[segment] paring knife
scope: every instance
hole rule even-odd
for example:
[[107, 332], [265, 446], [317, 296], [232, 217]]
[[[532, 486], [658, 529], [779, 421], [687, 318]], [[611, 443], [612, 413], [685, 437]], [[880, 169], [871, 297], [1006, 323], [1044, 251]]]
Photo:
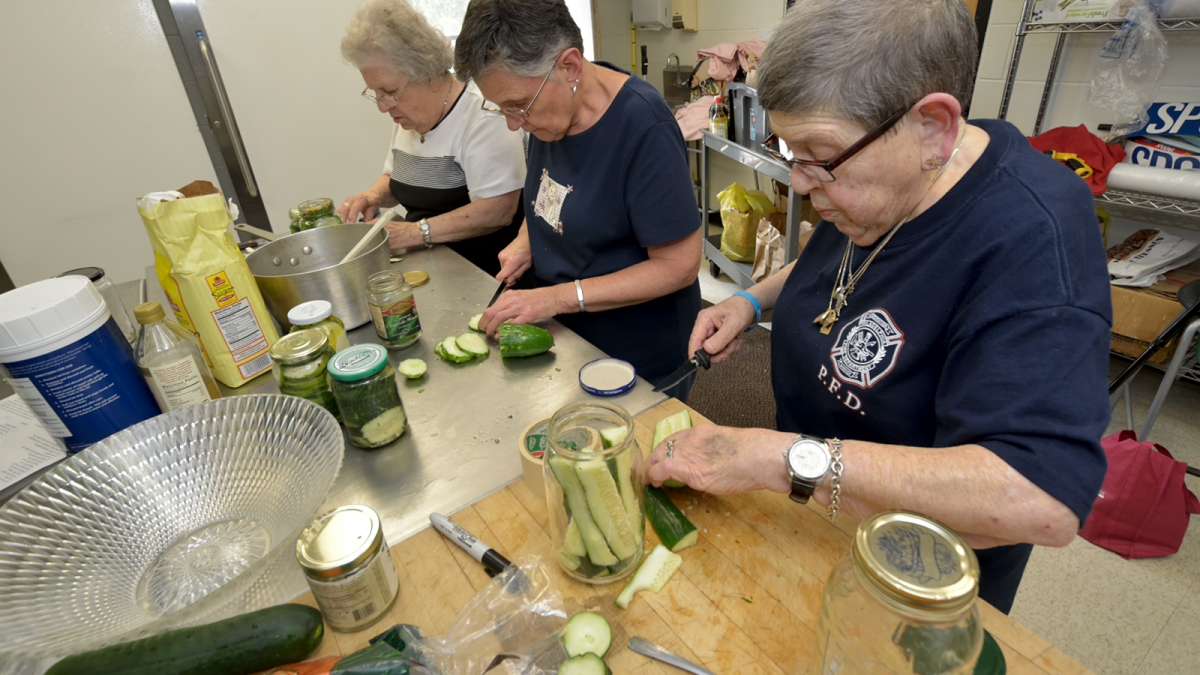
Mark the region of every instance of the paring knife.
[[678, 368], [661, 383], [654, 387], [653, 392], [660, 392], [671, 388], [678, 384], [700, 368], [707, 369], [711, 368], [711, 355], [700, 347], [690, 359]]
[[657, 660], [694, 675], [715, 675], [711, 672], [687, 660], [675, 655], [640, 637], [634, 637], [629, 640], [628, 646], [632, 651]]
[[485, 309], [490, 308], [497, 301], [499, 297], [508, 286], [506, 282], [501, 282], [485, 307]]

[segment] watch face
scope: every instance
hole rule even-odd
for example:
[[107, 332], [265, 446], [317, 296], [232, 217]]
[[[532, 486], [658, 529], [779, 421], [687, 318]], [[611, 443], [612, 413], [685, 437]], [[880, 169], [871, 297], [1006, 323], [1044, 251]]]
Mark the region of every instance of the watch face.
[[807, 479], [818, 479], [826, 473], [829, 463], [829, 456], [827, 451], [820, 442], [808, 440], [801, 440], [792, 446], [788, 454], [788, 462], [792, 473], [799, 477]]

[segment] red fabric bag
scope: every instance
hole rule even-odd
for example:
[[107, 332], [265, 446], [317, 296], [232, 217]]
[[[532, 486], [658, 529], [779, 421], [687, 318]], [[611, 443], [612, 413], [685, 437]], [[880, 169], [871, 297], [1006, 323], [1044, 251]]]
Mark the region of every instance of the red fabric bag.
[[1200, 501], [1185, 485], [1186, 464], [1175, 460], [1162, 445], [1139, 441], [1134, 431], [1124, 430], [1101, 441], [1108, 460], [1108, 470], [1100, 493], [1080, 535], [1094, 544], [1129, 559], [1164, 557], [1177, 553], [1188, 527], [1190, 515], [1200, 513]]

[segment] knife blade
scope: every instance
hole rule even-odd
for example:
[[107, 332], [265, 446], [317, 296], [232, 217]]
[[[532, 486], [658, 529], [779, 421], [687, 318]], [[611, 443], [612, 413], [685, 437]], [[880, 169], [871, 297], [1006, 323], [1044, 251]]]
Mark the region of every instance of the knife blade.
[[673, 372], [652, 390], [655, 392], [660, 392], [674, 387], [700, 368], [708, 370], [711, 366], [711, 355], [702, 348], [699, 348], [692, 357]]
[[509, 288], [505, 282], [501, 282], [485, 307], [485, 309], [492, 307], [506, 288]]
[[640, 637], [634, 637], [629, 640], [629, 648], [633, 651], [647, 657], [655, 659], [679, 669], [697, 675], [715, 675], [711, 672], [689, 661], [671, 653]]

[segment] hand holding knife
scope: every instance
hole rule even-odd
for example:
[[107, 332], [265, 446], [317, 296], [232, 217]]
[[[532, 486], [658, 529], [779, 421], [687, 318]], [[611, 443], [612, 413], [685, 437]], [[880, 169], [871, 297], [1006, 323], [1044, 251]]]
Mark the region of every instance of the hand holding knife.
[[695, 353], [690, 359], [678, 368], [653, 389], [654, 392], [660, 392], [671, 388], [677, 385], [693, 373], [702, 368], [708, 370], [711, 366], [711, 355], [701, 347]]

